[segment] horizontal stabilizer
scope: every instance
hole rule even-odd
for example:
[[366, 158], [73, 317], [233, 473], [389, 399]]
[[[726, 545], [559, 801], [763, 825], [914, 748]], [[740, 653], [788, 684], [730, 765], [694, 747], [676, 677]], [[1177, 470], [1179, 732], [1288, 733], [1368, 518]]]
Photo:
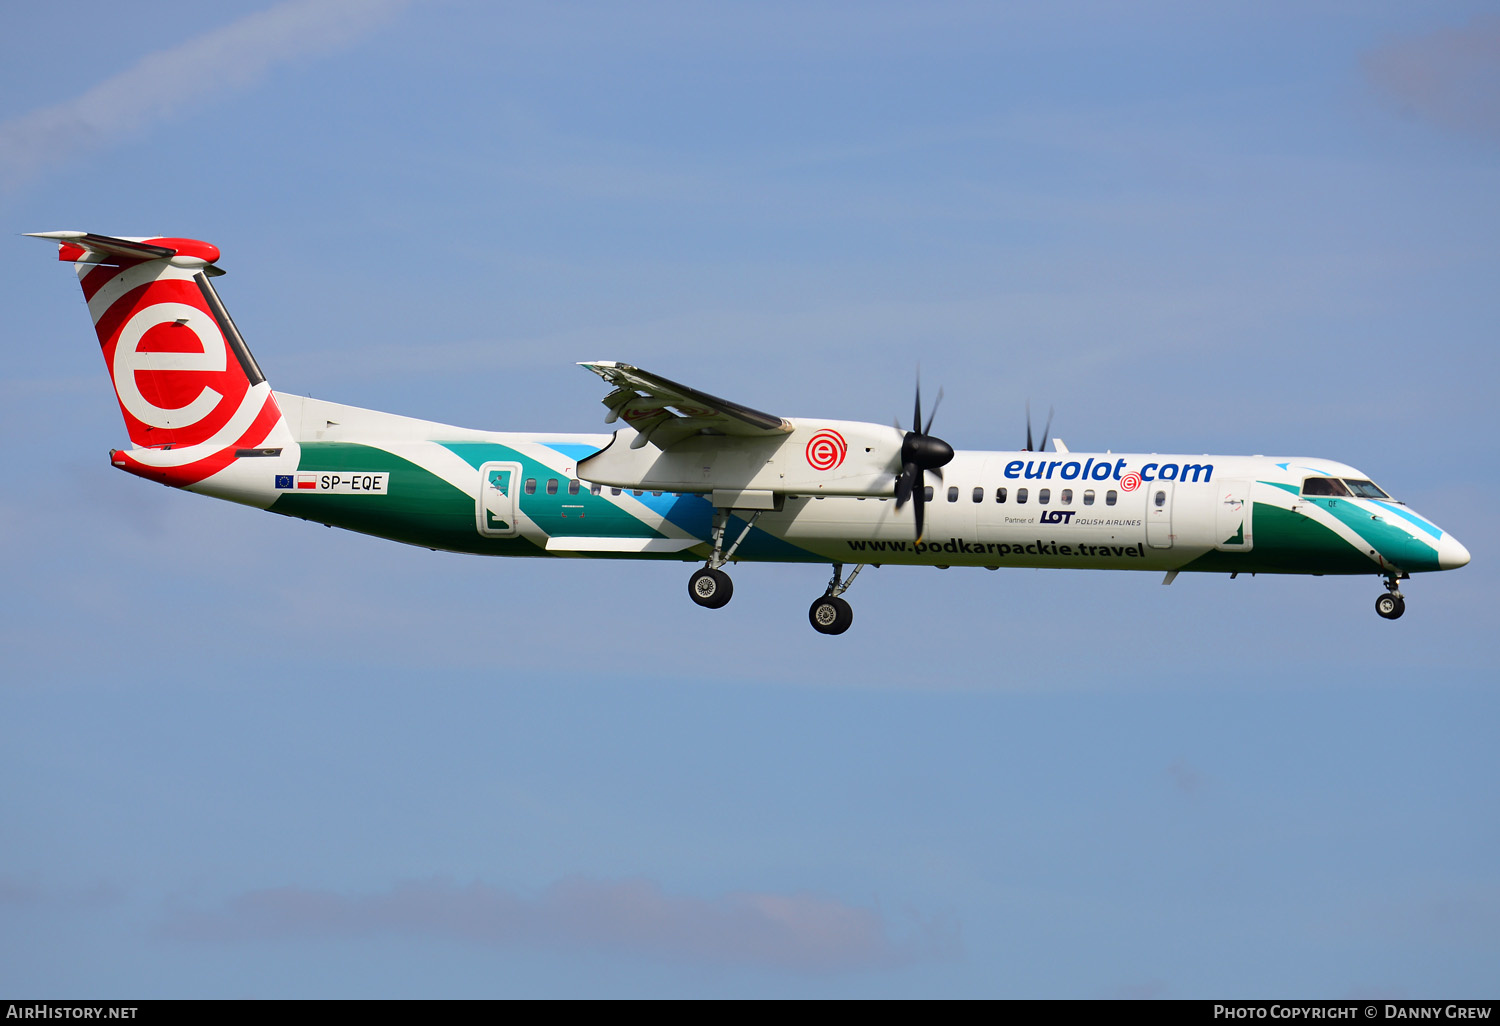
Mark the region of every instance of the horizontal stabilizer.
[[169, 259], [178, 266], [203, 268], [211, 277], [225, 273], [213, 265], [221, 255], [217, 246], [199, 240], [156, 237], [112, 237], [77, 231], [55, 231], [38, 233], [24, 233], [29, 236], [58, 242], [59, 260], [67, 262], [127, 265], [150, 260]]

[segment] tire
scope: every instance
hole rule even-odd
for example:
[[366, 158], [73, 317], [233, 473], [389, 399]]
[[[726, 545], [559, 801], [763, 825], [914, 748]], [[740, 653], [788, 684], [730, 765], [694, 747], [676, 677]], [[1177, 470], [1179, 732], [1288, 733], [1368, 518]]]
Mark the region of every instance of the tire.
[[732, 581], [727, 574], [717, 569], [701, 568], [690, 577], [688, 588], [690, 596], [695, 603], [706, 608], [717, 609], [727, 604], [732, 597], [733, 591]]
[[1405, 605], [1402, 597], [1387, 593], [1379, 597], [1376, 602], [1376, 611], [1381, 617], [1393, 620], [1399, 618], [1404, 612]]
[[853, 615], [851, 605], [841, 598], [824, 595], [818, 598], [811, 606], [809, 612], [809, 619], [814, 629], [824, 634], [835, 635], [844, 633], [852, 624]]

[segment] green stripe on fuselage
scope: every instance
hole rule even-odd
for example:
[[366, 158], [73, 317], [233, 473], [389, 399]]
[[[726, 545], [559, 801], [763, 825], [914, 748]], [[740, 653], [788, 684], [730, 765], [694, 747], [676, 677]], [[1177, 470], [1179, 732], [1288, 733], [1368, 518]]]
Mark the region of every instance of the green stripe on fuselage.
[[1383, 519], [1389, 514], [1384, 510], [1377, 517], [1353, 502], [1341, 498], [1308, 497], [1304, 499], [1327, 511], [1363, 538], [1389, 562], [1408, 571], [1435, 570], [1439, 569], [1436, 549], [1418, 539], [1404, 527], [1395, 525]]
[[1301, 514], [1274, 505], [1254, 503], [1252, 526], [1253, 549], [1249, 552], [1211, 551], [1180, 568], [1185, 571], [1269, 573], [1365, 574], [1379, 572], [1379, 567], [1370, 557], [1355, 548], [1332, 530]]
[[349, 495], [291, 491], [280, 495], [270, 507], [270, 511], [398, 541], [438, 549], [499, 555], [541, 555], [539, 547], [521, 538], [495, 539], [480, 537], [476, 526], [476, 497], [410, 461], [381, 448], [343, 442], [302, 443], [299, 473], [386, 472], [390, 474], [386, 495]]

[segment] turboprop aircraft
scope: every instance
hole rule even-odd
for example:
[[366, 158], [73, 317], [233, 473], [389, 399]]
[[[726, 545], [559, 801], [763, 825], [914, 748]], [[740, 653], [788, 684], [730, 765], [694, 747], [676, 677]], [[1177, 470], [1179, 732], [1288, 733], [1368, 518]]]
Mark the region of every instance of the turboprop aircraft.
[[830, 635], [849, 629], [853, 611], [842, 596], [865, 565], [890, 564], [1157, 571], [1169, 585], [1180, 572], [1378, 575], [1386, 584], [1375, 605], [1380, 616], [1395, 620], [1405, 611], [1399, 583], [1413, 573], [1457, 568], [1470, 561], [1465, 546], [1348, 465], [1323, 458], [1070, 452], [1062, 441], [1014, 451], [955, 451], [923, 422], [919, 385], [910, 430], [870, 423], [784, 417], [749, 408], [621, 362], [582, 362], [610, 387], [604, 403], [612, 433], [557, 434], [478, 431], [272, 391], [210, 280], [223, 273], [215, 245], [184, 238], [106, 236], [63, 230], [35, 236], [57, 242], [61, 261], [74, 263], [119, 402], [132, 448], [110, 450], [113, 466], [161, 484], [431, 549], [490, 555], [668, 559], [705, 564], [689, 577], [689, 595], [700, 607], [722, 608], [733, 594], [724, 566], [736, 561], [829, 562], [833, 578], [808, 611], [814, 629]]

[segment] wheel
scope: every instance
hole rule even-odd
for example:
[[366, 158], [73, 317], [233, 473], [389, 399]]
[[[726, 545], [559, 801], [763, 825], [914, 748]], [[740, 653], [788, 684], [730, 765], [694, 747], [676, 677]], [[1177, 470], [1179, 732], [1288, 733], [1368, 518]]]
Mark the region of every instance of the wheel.
[[733, 586], [730, 577], [720, 569], [702, 568], [695, 572], [689, 579], [689, 593], [694, 602], [706, 608], [720, 608], [729, 602], [733, 593]]
[[852, 624], [853, 615], [851, 605], [841, 598], [824, 595], [818, 598], [810, 607], [809, 618], [813, 627], [821, 633], [835, 635], [844, 633]]
[[1400, 596], [1388, 593], [1378, 597], [1376, 604], [1376, 611], [1381, 617], [1394, 620], [1400, 617], [1404, 612], [1404, 599]]

